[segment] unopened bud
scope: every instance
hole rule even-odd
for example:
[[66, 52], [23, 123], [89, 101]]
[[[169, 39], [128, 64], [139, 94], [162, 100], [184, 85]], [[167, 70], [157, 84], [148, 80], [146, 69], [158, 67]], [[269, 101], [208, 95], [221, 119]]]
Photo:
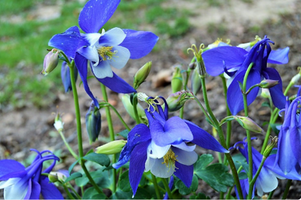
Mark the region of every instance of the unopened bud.
[[124, 147], [127, 142], [126, 140], [114, 140], [116, 141], [112, 141], [105, 144], [96, 148], [95, 152], [99, 154], [106, 154], [110, 155], [111, 154], [115, 154], [121, 152], [122, 148]]
[[180, 65], [176, 65], [175, 67], [174, 65], [174, 70], [171, 82], [172, 92], [173, 93], [177, 92], [182, 90], [183, 85], [183, 81], [181, 71], [181, 67]]
[[263, 153], [263, 156], [267, 158], [270, 154], [273, 149], [277, 144], [278, 143], [278, 139], [276, 135], [275, 137], [271, 137], [271, 142], [272, 143], [268, 144]]
[[47, 75], [52, 71], [55, 69], [58, 64], [59, 60], [59, 50], [55, 49], [53, 49], [45, 56], [43, 64], [43, 69], [41, 73], [42, 74], [46, 76]]
[[264, 98], [270, 98], [270, 93], [268, 89], [263, 88], [260, 95]]
[[297, 84], [297, 83], [299, 80], [301, 76], [299, 73], [300, 73], [300, 72], [297, 74], [291, 79], [290, 84], [293, 84], [291, 85]]
[[262, 88], [270, 88], [275, 86], [275, 85], [279, 84], [279, 81], [277, 80], [265, 79], [261, 81], [258, 86]]
[[[70, 69], [66, 62], [64, 60], [62, 63], [61, 74], [61, 78], [64, 86], [65, 92], [72, 91], [72, 87], [70, 77]], [[78, 70], [75, 66], [74, 69], [75, 82], [77, 80], [78, 74]]]
[[134, 89], [137, 89], [145, 80], [149, 74], [150, 70], [151, 70], [152, 62], [148, 62], [142, 66], [136, 73], [134, 77], [134, 81], [133, 85]]
[[187, 101], [194, 98], [192, 94], [190, 92], [186, 91], [183, 90], [170, 95], [166, 100], [168, 105], [169, 111], [171, 111], [171, 112], [179, 110], [185, 103]]
[[191, 78], [191, 89], [194, 95], [196, 95], [199, 91], [200, 90], [202, 85], [201, 84], [201, 76], [198, 72], [198, 70], [196, 67], [193, 71]]
[[64, 181], [68, 178], [67, 177], [66, 173], [68, 173], [68, 171], [66, 170], [67, 172], [65, 173], [59, 171], [57, 172], [50, 172], [48, 175], [48, 177], [49, 181], [53, 183], [58, 182], [63, 182], [61, 183], [66, 182]]
[[253, 120], [248, 117], [240, 116], [233, 116], [236, 120], [244, 129], [257, 133], [261, 133], [263, 131]]
[[60, 114], [58, 113], [55, 118], [54, 126], [58, 132], [61, 132], [63, 129], [64, 122], [63, 124]]
[[86, 127], [90, 143], [94, 142], [97, 139], [101, 129], [101, 115], [99, 109], [94, 105], [93, 101], [92, 101], [89, 109], [86, 115]]
[[[128, 94], [124, 94], [123, 96], [122, 94], [121, 100], [128, 114], [134, 119], [135, 119], [135, 115], [133, 106], [130, 99], [130, 95]], [[137, 107], [138, 115], [141, 121], [142, 120], [143, 122], [146, 121], [146, 116], [143, 108], [138, 102]], [[138, 93], [138, 97], [139, 99], [139, 94], [143, 94], [147, 97], [144, 93]]]

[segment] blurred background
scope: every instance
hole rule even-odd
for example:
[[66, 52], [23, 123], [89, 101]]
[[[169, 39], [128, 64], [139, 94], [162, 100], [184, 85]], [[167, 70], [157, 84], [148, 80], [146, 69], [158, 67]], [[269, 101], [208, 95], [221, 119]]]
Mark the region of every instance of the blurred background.
[[[29, 148], [35, 148], [39, 150], [50, 149], [63, 158], [60, 169], [74, 161], [68, 161], [68, 154], [58, 134], [53, 127], [53, 121], [56, 113], [61, 112], [65, 125], [65, 133], [69, 142], [73, 144], [76, 151], [75, 117], [73, 106], [72, 93], [65, 94], [60, 75], [61, 64], [51, 73], [46, 77], [40, 74], [43, 67], [43, 60], [49, 49], [48, 42], [53, 35], [64, 32], [69, 27], [78, 25], [78, 16], [86, 1], [82, 0], [0, 0], [0, 138], [0, 159], [9, 158], [22, 160], [29, 155]], [[206, 46], [218, 39], [225, 41], [230, 40], [232, 45], [252, 41], [256, 35], [263, 38], [265, 34], [275, 42], [274, 49], [290, 46], [290, 62], [285, 65], [271, 66], [276, 68], [282, 76], [284, 87], [288, 85], [291, 78], [298, 72], [297, 68], [301, 63], [300, 49], [301, 43], [301, 2], [297, 0], [189, 0], [122, 0], [113, 16], [103, 28], [107, 30], [114, 27], [147, 31], [151, 31], [161, 37], [153, 51], [147, 56], [138, 60], [130, 60], [124, 69], [115, 72], [131, 84], [136, 70], [147, 62], [152, 61], [153, 65], [151, 74], [138, 90], [150, 96], [162, 95], [166, 98], [171, 94], [170, 83], [174, 65], [181, 65], [185, 70], [193, 55], [187, 53], [187, 49], [193, 44], [199, 45], [203, 42]], [[207, 77], [208, 94], [214, 112], [220, 120], [225, 114], [225, 108], [220, 80], [215, 77]], [[186, 111], [185, 118], [191, 120], [208, 131], [213, 132], [194, 102], [186, 104]], [[84, 149], [91, 149], [85, 131], [85, 114], [89, 107], [91, 100], [84, 91], [78, 79], [79, 94], [84, 135]], [[269, 118], [269, 109], [260, 107], [265, 99], [259, 98], [253, 104], [254, 109], [249, 113], [260, 126]], [[114, 105], [130, 124], [135, 125], [122, 107], [118, 94], [109, 92], [110, 103]], [[101, 111], [103, 120], [100, 140], [91, 146], [94, 148], [106, 141], [107, 129], [104, 111]], [[99, 84], [96, 80], [90, 79], [89, 84], [94, 94], [101, 99], [101, 94]], [[242, 129], [236, 125], [237, 134], [233, 136], [233, 143], [244, 138], [246, 134], [240, 134]], [[124, 129], [116, 118], [114, 125], [117, 132]]]

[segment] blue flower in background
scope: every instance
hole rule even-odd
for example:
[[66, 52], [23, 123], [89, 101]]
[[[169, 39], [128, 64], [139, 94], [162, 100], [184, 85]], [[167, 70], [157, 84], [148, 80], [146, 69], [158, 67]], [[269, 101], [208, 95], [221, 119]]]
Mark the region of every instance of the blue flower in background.
[[292, 170], [301, 173], [301, 135], [300, 108], [301, 104], [300, 87], [296, 98], [290, 103], [288, 99], [287, 100], [286, 106], [284, 110], [285, 114], [284, 121], [280, 129], [278, 141], [278, 149], [276, 159], [276, 163], [280, 168], [284, 174], [289, 174]]
[[[249, 74], [247, 81], [247, 90], [252, 86], [259, 83], [264, 79], [278, 80], [279, 84], [269, 89], [273, 103], [277, 108], [282, 109], [285, 105], [285, 98], [282, 91], [282, 82], [279, 73], [273, 68], [267, 68], [267, 63], [278, 64], [286, 64], [288, 61], [288, 56], [289, 48], [279, 49], [275, 51], [271, 51], [270, 43], [274, 43], [269, 38], [266, 37], [258, 42], [250, 49], [246, 49], [232, 46], [221, 46], [205, 51], [202, 55], [208, 75], [216, 76], [225, 73], [231, 77], [231, 82], [228, 89], [227, 96], [227, 101], [231, 112], [234, 116], [243, 109], [243, 98], [239, 82], [243, 83], [244, 76], [249, 65], [253, 62], [253, 66]], [[249, 106], [253, 102], [260, 91], [258, 87], [255, 87], [247, 96], [247, 102]]]
[[[268, 165], [269, 162], [265, 162], [255, 183], [252, 196], [254, 198], [255, 188], [257, 189], [257, 195], [262, 197], [263, 193], [265, 193], [273, 191], [278, 185], [277, 175], [273, 173]], [[254, 176], [259, 167], [263, 157], [257, 150], [252, 147], [253, 172], [253, 176]], [[233, 147], [234, 148], [238, 149], [241, 153], [246, 159], [247, 163], [249, 163], [248, 154], [248, 146], [247, 141], [246, 143], [245, 141], [246, 140], [235, 143]], [[248, 179], [241, 179], [240, 182], [244, 198], [246, 198], [248, 194], [249, 190], [249, 184]], [[243, 146], [243, 148], [240, 147], [241, 143]], [[253, 138], [251, 139], [255, 139], [257, 138]]]
[[177, 176], [189, 188], [191, 184], [193, 175], [193, 164], [197, 161], [198, 157], [194, 150], [197, 145], [207, 149], [225, 153], [227, 152], [214, 137], [193, 123], [175, 116], [168, 119], [168, 111], [167, 104], [163, 98], [165, 105], [165, 109], [158, 105], [158, 101], [150, 97], [147, 102], [151, 101], [149, 109], [146, 109], [145, 112], [149, 122], [149, 127], [144, 124], [137, 124], [129, 133], [127, 143], [121, 152], [120, 157], [117, 163], [113, 164], [113, 168], [119, 168], [130, 160], [129, 171], [129, 177], [134, 196], [135, 195], [141, 178], [144, 171], [149, 171], [155, 176], [163, 178], [167, 178], [173, 175]]
[[[0, 189], [4, 189], [4, 199], [39, 199], [41, 193], [44, 199], [63, 199], [62, 195], [59, 191], [49, 180], [47, 176], [41, 175], [41, 173], [50, 173], [56, 163], [60, 159], [53, 154], [53, 153], [49, 151], [45, 151], [39, 152], [37, 150], [33, 150], [38, 154], [30, 166], [26, 168], [20, 163], [14, 160], [0, 160]], [[46, 170], [42, 171], [43, 166], [43, 162], [49, 160], [53, 160], [53, 162]], [[43, 154], [50, 153], [47, 155]]]
[[[62, 62], [61, 73], [61, 77], [64, 87], [66, 94], [68, 91], [72, 91], [72, 88], [70, 76], [70, 69], [66, 62], [64, 61]], [[78, 76], [78, 71], [76, 67], [74, 70], [75, 81], [76, 81]]]
[[115, 28], [111, 29], [106, 32], [103, 29], [101, 33], [99, 32], [104, 24], [109, 20], [115, 11], [120, 1], [116, 0], [106, 1], [108, 0], [90, 0], [85, 5], [79, 16], [79, 25], [86, 34], [82, 34], [77, 26], [70, 27], [63, 33], [55, 35], [51, 38], [48, 44], [61, 50], [67, 55], [69, 59], [74, 59], [76, 67], [77, 67], [85, 89], [88, 95], [93, 99], [96, 106], [98, 107], [98, 103], [94, 96], [90, 90], [87, 81], [87, 75], [88, 71], [87, 67], [87, 63], [89, 63], [92, 72], [97, 79], [107, 87], [116, 92], [121, 93], [130, 93], [135, 92], [135, 89], [114, 73], [111, 68], [112, 67], [119, 69], [123, 68], [129, 59], [137, 59], [146, 55], [152, 50], [158, 39], [156, 35], [150, 32], [138, 31], [126, 29]]

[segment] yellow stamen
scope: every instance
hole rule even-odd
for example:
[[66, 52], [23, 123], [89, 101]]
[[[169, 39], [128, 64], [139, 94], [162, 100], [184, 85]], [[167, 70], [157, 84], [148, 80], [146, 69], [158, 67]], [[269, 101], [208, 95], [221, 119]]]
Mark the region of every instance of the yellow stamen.
[[176, 167], [175, 166], [175, 161], [177, 161], [177, 157], [174, 152], [173, 152], [171, 148], [170, 148], [166, 154], [165, 154], [163, 158], [164, 160], [165, 161], [161, 163], [164, 164], [169, 168], [169, 171], [171, 167], [174, 171]]
[[103, 46], [101, 47], [97, 50], [99, 55], [101, 56], [104, 61], [109, 60], [113, 59], [111, 58], [117, 53], [116, 49], [115, 51], [112, 51], [113, 47], [111, 46], [105, 47], [107, 46]]

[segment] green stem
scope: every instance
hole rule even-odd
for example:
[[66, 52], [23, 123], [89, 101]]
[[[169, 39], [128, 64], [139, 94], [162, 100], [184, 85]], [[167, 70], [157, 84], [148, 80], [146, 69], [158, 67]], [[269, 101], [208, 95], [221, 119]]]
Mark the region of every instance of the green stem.
[[[108, 125], [110, 137], [110, 140], [113, 141], [115, 140], [115, 136], [114, 131], [112, 119], [109, 107], [105, 107], [105, 109]], [[117, 178], [116, 169], [113, 168], [113, 183], [112, 192], [115, 193], [116, 191], [116, 182]], [[103, 99], [107, 102], [108, 102], [108, 98], [106, 90], [106, 87], [102, 84], [100, 84], [103, 97]], [[112, 157], [112, 162], [115, 163], [116, 161], [116, 156], [114, 153]]]
[[167, 179], [163, 178], [161, 179], [166, 191], [168, 195], [169, 199], [172, 199], [172, 194], [170, 188], [169, 188]]
[[78, 158], [77, 154], [76, 154], [70, 146], [65, 137], [62, 131], [58, 131], [65, 145], [73, 157], [77, 160]]
[[154, 185], [155, 191], [157, 198], [157, 199], [161, 199], [161, 198], [158, 185], [156, 175], [155, 177], [152, 173], [151, 175], [152, 177], [152, 181]]
[[81, 199], [81, 197], [75, 190], [71, 185], [70, 187], [67, 188], [70, 188], [72, 190], [75, 195], [76, 195], [77, 199]]
[[[75, 199], [75, 197], [71, 194], [66, 185], [62, 184], [60, 185], [62, 185], [64, 190], [66, 193], [68, 197], [68, 199]], [[81, 197], [78, 198], [81, 199]]]
[[282, 199], [286, 199], [288, 195], [290, 186], [291, 186], [292, 182], [292, 180], [287, 180], [287, 183], [285, 189], [283, 193]]
[[120, 120], [127, 130], [131, 130], [123, 119], [119, 113], [116, 109], [115, 107], [108, 103], [109, 107], [113, 110]]
[[139, 124], [141, 123], [139, 116], [137, 107], [138, 103], [137, 93], [136, 95], [135, 93], [133, 100], [133, 107], [135, 118], [136, 123]]
[[267, 199], [271, 199], [273, 195], [275, 190], [273, 190], [273, 191], [269, 193], [269, 195]]
[[84, 171], [86, 175], [89, 180], [89, 181], [93, 186], [96, 191], [100, 194], [103, 194], [103, 192], [98, 186], [95, 182], [93, 178], [91, 176], [84, 163], [84, 161], [82, 158], [80, 161], [81, 164], [82, 162], [81, 166]]
[[251, 181], [250, 180], [249, 187], [248, 198], [250, 199], [252, 198], [253, 188], [256, 181], [259, 175], [264, 163], [266, 159], [266, 157], [263, 157], [263, 158], [257, 171], [255, 175]]

